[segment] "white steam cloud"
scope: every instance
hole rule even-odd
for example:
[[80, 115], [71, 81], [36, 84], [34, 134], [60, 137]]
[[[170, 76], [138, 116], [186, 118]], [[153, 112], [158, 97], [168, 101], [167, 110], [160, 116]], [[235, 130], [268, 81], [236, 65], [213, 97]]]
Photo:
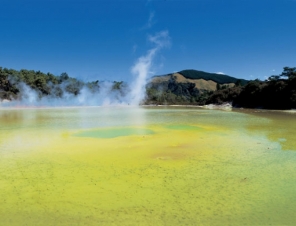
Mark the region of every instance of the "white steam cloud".
[[[123, 83], [105, 82], [97, 82], [91, 87], [84, 83], [77, 80], [75, 83], [71, 83], [71, 79], [65, 80], [60, 84], [54, 84], [48, 83], [47, 86], [50, 87], [51, 94], [47, 95], [42, 94], [39, 90], [34, 89], [22, 82], [18, 82], [12, 77], [9, 79], [11, 84], [14, 84], [19, 91], [18, 97], [11, 101], [0, 101], [0, 107], [8, 106], [27, 107], [27, 106], [36, 107], [45, 107], [49, 106], [53, 107], [58, 106], [107, 106], [130, 105], [139, 106], [145, 98], [147, 80], [152, 73], [153, 61], [156, 55], [161, 49], [170, 45], [170, 39], [168, 31], [161, 31], [161, 32], [148, 36], [148, 40], [154, 46], [149, 50], [147, 51], [146, 55], [140, 57], [132, 67], [131, 71], [136, 80], [129, 85]], [[77, 93], [73, 92], [73, 88], [79, 90]], [[72, 92], [68, 91], [72, 88]]]
[[[91, 88], [84, 84], [80, 89], [78, 94], [75, 94], [68, 91], [67, 81], [61, 84], [53, 85], [51, 83], [51, 88], [53, 93], [49, 95], [45, 95], [41, 94], [38, 90], [33, 89], [29, 86], [22, 82], [16, 83], [14, 84], [19, 91], [18, 97], [11, 101], [4, 101], [0, 102], [0, 107], [48, 107], [71, 106], [111, 106], [128, 105], [128, 99], [129, 87], [122, 85], [121, 89], [114, 89], [114, 82], [100, 82], [97, 89]], [[60, 94], [59, 96], [53, 94], [57, 89]], [[13, 79], [10, 79], [10, 82], [13, 83]]]
[[162, 31], [153, 36], [149, 36], [149, 41], [155, 45], [152, 49], [149, 50], [145, 56], [140, 57], [131, 70], [132, 72], [136, 77], [136, 79], [132, 86], [130, 101], [131, 106], [132, 105], [139, 105], [141, 102], [145, 97], [145, 86], [147, 82], [147, 80], [150, 74], [152, 74], [151, 69], [153, 60], [157, 52], [161, 49], [170, 45], [170, 39], [168, 31]]

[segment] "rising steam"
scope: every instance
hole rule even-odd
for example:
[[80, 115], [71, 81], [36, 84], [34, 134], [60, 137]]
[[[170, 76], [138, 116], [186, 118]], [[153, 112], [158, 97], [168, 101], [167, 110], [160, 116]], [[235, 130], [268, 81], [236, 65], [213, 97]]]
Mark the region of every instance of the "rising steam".
[[151, 49], [147, 51], [146, 55], [140, 57], [130, 70], [135, 78], [133, 82], [129, 85], [121, 85], [120, 88], [114, 88], [114, 83], [110, 82], [99, 82], [96, 86], [91, 88], [82, 82], [81, 82], [78, 93], [72, 93], [67, 90], [71, 85], [69, 81], [67, 80], [60, 84], [47, 84], [53, 92], [53, 94], [47, 95], [42, 95], [41, 93], [22, 82], [18, 82], [11, 78], [10, 79], [10, 83], [15, 84], [16, 88], [20, 91], [17, 99], [9, 102], [0, 102], [0, 106], [89, 106], [124, 105], [132, 105], [137, 106], [141, 104], [145, 97], [145, 88], [147, 80], [152, 73], [153, 60], [160, 49], [167, 47], [170, 43], [169, 35], [167, 31], [163, 31], [148, 37], [149, 42], [154, 46]]
[[151, 70], [152, 64], [152, 62], [156, 54], [161, 48], [166, 47], [170, 44], [170, 40], [169, 36], [168, 31], [163, 31], [158, 33], [154, 36], [149, 36], [149, 41], [155, 45], [156, 46], [149, 50], [145, 56], [140, 57], [136, 63], [132, 68], [132, 72], [136, 77], [136, 79], [132, 85], [132, 88], [130, 101], [131, 105], [139, 105], [141, 102], [145, 97], [145, 86], [147, 82], [147, 80], [150, 74], [152, 74]]

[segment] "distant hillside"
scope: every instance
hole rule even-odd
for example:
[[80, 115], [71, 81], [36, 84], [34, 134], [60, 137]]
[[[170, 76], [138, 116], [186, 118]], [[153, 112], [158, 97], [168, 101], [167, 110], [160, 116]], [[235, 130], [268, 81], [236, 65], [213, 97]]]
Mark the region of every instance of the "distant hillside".
[[211, 80], [215, 82], [220, 84], [235, 83], [239, 80], [243, 86], [244, 85], [249, 81], [242, 79], [240, 79], [223, 74], [211, 73], [190, 69], [192, 70], [183, 70], [179, 72], [178, 73], [182, 75], [186, 78], [191, 79], [203, 79], [208, 81]]
[[[228, 88], [244, 86], [249, 81], [241, 79], [222, 74], [217, 74], [194, 70], [184, 70], [179, 72], [160, 76], [154, 76], [148, 84], [147, 87], [147, 93], [146, 104], [204, 104], [208, 99], [215, 91]], [[240, 89], [238, 88], [235, 93], [239, 92]]]
[[272, 75], [267, 80], [263, 81], [258, 80], [248, 81], [242, 79], [238, 79], [230, 76], [193, 70], [184, 70], [177, 73], [154, 77], [148, 85], [146, 103], [149, 104], [183, 104], [196, 105], [232, 103], [233, 106], [238, 107], [276, 109], [296, 109], [296, 67], [284, 67], [283, 72], [279, 75]]
[[165, 90], [169, 87], [166, 85], [170, 84], [170, 88], [172, 88], [172, 83], [177, 84], [193, 84], [196, 89], [200, 92], [211, 91], [215, 91], [221, 88], [232, 87], [236, 85], [242, 86], [248, 83], [248, 80], [240, 79], [226, 75], [222, 74], [210, 73], [201, 71], [193, 70], [182, 70], [182, 71], [175, 73], [153, 77], [148, 85], [148, 87], [154, 86], [154, 88]]
[[[194, 70], [185, 70], [175, 73], [159, 76], [154, 76], [148, 83], [146, 87], [146, 97], [142, 103], [145, 104], [162, 104], [198, 105], [230, 103], [237, 107], [277, 109], [296, 109], [296, 68], [284, 67], [284, 71], [279, 75], [273, 75], [264, 81], [257, 80], [249, 81], [221, 74], [210, 73]], [[128, 93], [135, 88], [123, 82], [102, 82], [98, 81], [88, 82], [84, 82], [69, 76], [66, 72], [58, 76], [49, 73], [45, 73], [38, 71], [23, 69], [19, 71], [0, 67], [0, 107], [9, 105], [9, 102], [18, 101], [27, 104], [42, 104], [44, 99], [45, 103], [53, 102], [53, 104], [60, 103], [66, 106], [68, 101], [76, 100], [75, 105], [101, 104], [106, 95], [112, 97], [115, 101], [128, 101]]]

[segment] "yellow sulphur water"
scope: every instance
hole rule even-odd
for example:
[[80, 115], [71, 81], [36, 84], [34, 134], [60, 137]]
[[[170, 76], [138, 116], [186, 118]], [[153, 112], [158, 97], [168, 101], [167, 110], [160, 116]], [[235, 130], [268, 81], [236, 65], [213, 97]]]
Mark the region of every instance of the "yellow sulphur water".
[[296, 128], [296, 114], [290, 112], [248, 111], [227, 112], [214, 110], [204, 110], [192, 108], [126, 108], [122, 107], [109, 108], [27, 109], [0, 109], [0, 225], [294, 225], [296, 221], [296, 145], [293, 133]]

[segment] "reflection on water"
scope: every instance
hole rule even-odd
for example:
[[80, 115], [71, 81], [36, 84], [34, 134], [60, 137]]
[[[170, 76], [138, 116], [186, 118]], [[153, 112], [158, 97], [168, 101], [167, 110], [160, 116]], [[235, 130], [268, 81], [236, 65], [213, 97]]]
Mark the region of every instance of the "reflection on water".
[[229, 112], [188, 108], [137, 108], [117, 107], [109, 108], [100, 107], [94, 108], [20, 109], [0, 109], [0, 213], [2, 225], [228, 225], [291, 225], [295, 223], [296, 200], [295, 196], [296, 180], [296, 146], [293, 134], [296, 128], [296, 114], [281, 112], [242, 110]]

